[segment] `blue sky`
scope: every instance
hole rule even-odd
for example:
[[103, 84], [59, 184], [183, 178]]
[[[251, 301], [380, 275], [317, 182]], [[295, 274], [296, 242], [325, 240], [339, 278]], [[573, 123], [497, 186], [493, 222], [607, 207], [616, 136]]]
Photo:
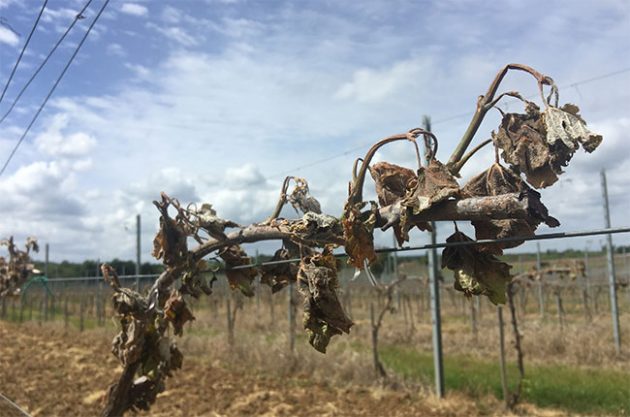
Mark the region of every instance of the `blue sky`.
[[[626, 1], [572, 2], [384, 1], [296, 1], [290, 2], [231, 0], [128, 1], [112, 0], [81, 52], [0, 181], [1, 236], [34, 234], [49, 244], [54, 259], [133, 257], [134, 244], [132, 232], [136, 212], [143, 215], [143, 259], [148, 259], [158, 217], [151, 203], [163, 190], [183, 201], [211, 202], [222, 216], [244, 223], [262, 220], [273, 208], [283, 176], [289, 173], [305, 177], [327, 213], [339, 214], [346, 195], [351, 163], [379, 138], [418, 126], [423, 114], [431, 115], [440, 144], [439, 158], [445, 161], [466, 127], [478, 96], [484, 93], [499, 67], [512, 61], [527, 64], [554, 78], [560, 87], [561, 102], [576, 102], [592, 129], [604, 134], [604, 144], [591, 156], [579, 151], [558, 184], [541, 193], [551, 213], [563, 223], [562, 231], [603, 226], [599, 169], [608, 167], [613, 225], [626, 225], [627, 182], [630, 159], [627, 132], [630, 127], [630, 71], [585, 83], [578, 82], [630, 68], [630, 6]], [[4, 160], [104, 0], [94, 0], [85, 15], [0, 130], [0, 157]], [[83, 0], [51, 0], [0, 110], [2, 114], [51, 46], [84, 4]], [[43, 2], [33, 0], [0, 0], [0, 81], [3, 85]], [[377, 158], [413, 167], [413, 154], [408, 147], [391, 146], [379, 154]], [[517, 89], [527, 96], [536, 93], [536, 83], [521, 73], [507, 77], [503, 90]], [[489, 148], [464, 169], [465, 178], [482, 171], [494, 158]], [[500, 118], [491, 113], [478, 132], [477, 141], [487, 139]], [[585, 246], [582, 241], [546, 243], [542, 247]], [[502, 102], [503, 110], [519, 110], [518, 103]], [[390, 233], [377, 238], [382, 246], [391, 243]], [[450, 231], [450, 225], [439, 228], [442, 240]], [[629, 237], [615, 237], [617, 243], [630, 243]], [[418, 234], [412, 243], [424, 242], [425, 237]], [[599, 238], [592, 238], [590, 247], [599, 246]]]

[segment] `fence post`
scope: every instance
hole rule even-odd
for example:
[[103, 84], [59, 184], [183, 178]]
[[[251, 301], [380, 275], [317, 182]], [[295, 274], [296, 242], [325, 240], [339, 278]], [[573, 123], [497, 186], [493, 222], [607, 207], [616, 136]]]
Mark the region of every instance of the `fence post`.
[[540, 316], [541, 319], [544, 319], [545, 315], [545, 309], [543, 287], [543, 281], [541, 273], [542, 268], [541, 263], [541, 259], [540, 242], [537, 242], [536, 268], [538, 275], [538, 286], [537, 284], [539, 306]]
[[290, 280], [288, 288], [288, 311], [289, 333], [289, 349], [292, 354], [295, 349], [295, 320], [294, 297], [294, 283]]
[[[619, 355], [621, 351], [621, 345], [619, 323], [619, 318], [617, 302], [616, 281], [615, 269], [613, 253], [612, 235], [607, 233], [606, 238], [607, 264], [609, 284], [611, 311], [613, 323], [613, 334], [616, 351]], [[601, 170], [601, 178], [604, 206], [605, 228], [611, 228], [607, 183], [605, 170]]]
[[508, 393], [507, 378], [506, 370], [505, 349], [505, 343], [504, 326], [502, 310], [501, 305], [496, 307], [497, 312], [499, 332], [499, 344], [500, 352], [499, 350], [500, 358], [500, 373], [503, 396], [503, 398], [506, 404], [506, 409], [509, 405]]

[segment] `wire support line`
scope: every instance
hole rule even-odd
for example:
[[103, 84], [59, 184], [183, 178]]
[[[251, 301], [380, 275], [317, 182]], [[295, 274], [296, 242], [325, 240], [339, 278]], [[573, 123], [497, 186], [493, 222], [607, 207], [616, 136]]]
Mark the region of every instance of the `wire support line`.
[[2, 399], [8, 403], [10, 405], [17, 410], [23, 415], [27, 417], [32, 417], [32, 416], [10, 399], [2, 394], [1, 392], [0, 395], [0, 399]]
[[74, 27], [77, 22], [83, 18], [83, 14], [92, 2], [94, 0], [88, 0], [84, 7], [77, 13], [72, 22], [48, 53], [44, 60], [40, 64], [36, 70], [31, 76], [27, 82], [22, 88], [4, 115], [0, 119], [0, 124], [7, 118], [30, 85], [38, 75], [42, 69], [47, 63], [51, 57], [69, 33]]
[[[303, 165], [268, 176], [268, 178], [273, 178], [294, 173], [303, 169], [318, 165], [347, 155], [353, 152], [363, 149], [373, 143], [371, 142], [367, 142], [363, 144], [346, 150], [337, 154], [307, 163]], [[630, 67], [617, 70], [577, 81], [572, 83], [564, 84], [558, 87], [562, 89], [567, 88], [575, 88], [581, 85], [609, 78], [630, 72]], [[437, 119], [431, 123], [435, 125], [441, 124], [466, 117], [471, 117], [474, 111], [467, 111]], [[538, 93], [523, 97], [529, 99], [538, 97]], [[515, 99], [507, 102], [509, 104], [517, 103], [519, 101]]]
[[29, 124], [24, 132], [11, 152], [9, 156], [0, 170], [0, 176], [4, 173], [8, 165], [26, 136], [42, 111], [75, 58], [88, 36], [94, 26], [99, 19], [105, 9], [110, 1], [111, 0], [105, 0], [101, 8], [72, 54], [72, 55], [46, 97], [42, 103]]
[[14, 66], [0, 96], [0, 103], [1, 103], [12, 80], [19, 65], [26, 50], [42, 16], [48, 2], [48, 0], [45, 0], [41, 8], [33, 26], [22, 49]]
[[[401, 252], [439, 248], [466, 246], [472, 246], [496, 243], [520, 241], [533, 241], [580, 237], [612, 234], [625, 233], [630, 233], [630, 227], [623, 227], [621, 228], [611, 228], [572, 232], [566, 232], [550, 233], [531, 236], [524, 236], [520, 237], [516, 236], [498, 239], [487, 239], [445, 243], [430, 244], [419, 246], [395, 248], [383, 248], [374, 250], [377, 253], [384, 253]], [[301, 258], [294, 258], [285, 260], [273, 261], [236, 266], [228, 269], [233, 270], [253, 268], [261, 266], [277, 265], [282, 264], [300, 262]], [[333, 254], [337, 257], [347, 257], [345, 253]]]

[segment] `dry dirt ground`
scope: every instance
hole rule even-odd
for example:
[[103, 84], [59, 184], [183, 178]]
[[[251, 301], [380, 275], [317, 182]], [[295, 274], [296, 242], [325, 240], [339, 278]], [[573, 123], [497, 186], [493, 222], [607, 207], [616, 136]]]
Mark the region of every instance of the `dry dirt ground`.
[[[151, 412], [139, 414], [157, 416], [332, 416], [486, 416], [513, 415], [502, 411], [501, 404], [491, 398], [475, 402], [462, 395], [451, 394], [446, 400], [438, 401], [429, 394], [402, 389], [394, 391], [376, 386], [337, 386], [333, 383], [316, 383], [304, 377], [276, 377], [253, 371], [248, 373], [229, 371], [220, 364], [209, 364], [199, 358], [185, 358], [184, 368], [167, 381], [167, 389], [158, 399]], [[33, 416], [95, 416], [99, 414], [105, 389], [120, 370], [116, 360], [109, 352], [109, 339], [103, 332], [89, 331], [81, 333], [72, 330], [64, 331], [62, 327], [27, 324], [20, 326], [0, 321], [0, 392], [17, 403]], [[560, 416], [565, 414], [523, 406], [518, 415]], [[19, 416], [0, 399], [0, 416]]]

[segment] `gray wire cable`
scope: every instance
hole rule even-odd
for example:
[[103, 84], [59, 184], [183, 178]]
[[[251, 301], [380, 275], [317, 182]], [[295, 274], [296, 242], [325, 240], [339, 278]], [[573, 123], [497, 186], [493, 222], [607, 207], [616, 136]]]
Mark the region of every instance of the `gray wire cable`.
[[11, 152], [9, 156], [0, 170], [0, 176], [4, 173], [8, 165], [26, 136], [35, 122], [65, 74], [87, 38], [87, 37], [98, 20], [108, 4], [110, 0], [106, 0], [94, 19], [70, 58], [59, 77], [57, 79], [46, 97], [24, 132]]
[[37, 76], [42, 69], [47, 63], [56, 50], [76, 24], [82, 17], [84, 12], [89, 6], [93, 0], [88, 0], [88, 1], [78, 14], [75, 17], [70, 25], [58, 40], [42, 62], [27, 82], [20, 91], [5, 114], [4, 114], [0, 120], [0, 124], [5, 120], [12, 111], [26, 90]]
[[0, 399], [2, 399], [4, 400], [17, 410], [22, 414], [27, 417], [32, 417], [32, 416], [10, 399], [2, 394], [1, 392], [0, 394]]
[[8, 79], [0, 96], [0, 103], [1, 103], [17, 69], [19, 65], [27, 47], [34, 33], [46, 6], [49, 0], [45, 0], [40, 11], [32, 28], [13, 68]]

